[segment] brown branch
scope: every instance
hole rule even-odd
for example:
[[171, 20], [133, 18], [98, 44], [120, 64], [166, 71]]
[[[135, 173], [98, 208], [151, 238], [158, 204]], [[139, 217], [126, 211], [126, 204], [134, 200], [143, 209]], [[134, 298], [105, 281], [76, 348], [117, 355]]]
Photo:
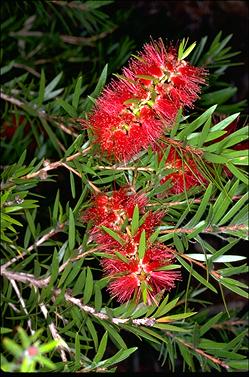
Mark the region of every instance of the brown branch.
[[[64, 295], [64, 297], [67, 302], [77, 306], [82, 310], [87, 313], [95, 317], [100, 320], [107, 320], [113, 324], [120, 325], [130, 323], [136, 326], [144, 326], [151, 327], [156, 323], [155, 318], [150, 318], [134, 319], [126, 318], [110, 317], [106, 314], [96, 311], [93, 307], [83, 304], [82, 300], [74, 297], [70, 294], [66, 292]], [[14, 272], [9, 270], [3, 269], [1, 274], [9, 280], [13, 280], [28, 284], [34, 287], [42, 288], [48, 285], [51, 277], [44, 279], [38, 279], [33, 275], [20, 272]], [[56, 297], [62, 293], [61, 289], [56, 288], [52, 290], [52, 294]]]
[[221, 275], [214, 270], [208, 270], [208, 267], [203, 264], [200, 262], [194, 259], [193, 259], [187, 255], [183, 254], [179, 254], [179, 256], [183, 258], [188, 260], [191, 264], [193, 263], [204, 269], [208, 272], [215, 278], [219, 280], [222, 278], [222, 275]]
[[[247, 230], [249, 229], [248, 226], [247, 226], [243, 224], [238, 224], [240, 225], [234, 225], [219, 227], [208, 227], [203, 230], [202, 229], [202, 233], [225, 233], [228, 231]], [[186, 228], [175, 228], [173, 229], [169, 229], [163, 230], [159, 233], [165, 234], [176, 233], [182, 233], [191, 234], [191, 233], [196, 230], [193, 228], [190, 229]]]
[[[65, 43], [76, 45], [80, 45], [84, 44], [87, 45], [92, 46], [94, 42], [95, 42], [106, 37], [107, 35], [112, 33], [117, 27], [118, 26], [115, 26], [111, 28], [111, 29], [89, 37], [75, 36], [60, 34], [58, 34], [58, 37]], [[38, 31], [33, 31], [23, 30], [23, 29], [16, 32], [11, 32], [8, 34], [12, 37], [36, 37], [40, 38], [45, 37], [50, 37], [51, 35], [52, 34], [45, 33]]]
[[[54, 340], [55, 340], [59, 341], [59, 345], [57, 347], [60, 353], [62, 361], [66, 363], [68, 361], [66, 355], [65, 350], [69, 352], [70, 353], [71, 351], [68, 345], [67, 344], [59, 334], [54, 323], [50, 319], [50, 323], [48, 325], [49, 329]], [[43, 314], [46, 320], [48, 317], [48, 311], [44, 303], [39, 304], [39, 305]]]
[[130, 171], [128, 170], [137, 171], [142, 171], [155, 172], [156, 170], [152, 168], [146, 167], [133, 167], [135, 166], [126, 167], [106, 166], [97, 166], [94, 168], [101, 170], [107, 170], [124, 171]]
[[10, 282], [14, 289], [16, 293], [22, 307], [24, 312], [27, 316], [29, 318], [27, 322], [29, 328], [31, 333], [32, 336], [35, 332], [32, 328], [31, 320], [30, 320], [27, 309], [26, 308], [25, 303], [21, 295], [18, 287], [15, 281], [16, 280], [10, 279]]
[[42, 244], [50, 238], [56, 234], [62, 231], [65, 225], [65, 223], [61, 223], [63, 224], [59, 224], [56, 228], [51, 229], [48, 233], [43, 236], [32, 245], [24, 252], [13, 258], [11, 260], [4, 264], [0, 266], [1, 269], [5, 269], [7, 268], [18, 260], [21, 259], [23, 259], [28, 253]]
[[217, 364], [226, 369], [229, 369], [229, 366], [223, 362], [223, 361], [208, 354], [202, 350], [189, 343], [186, 342], [180, 338], [177, 337], [173, 334], [167, 331], [166, 330], [166, 335], [174, 339], [178, 342], [183, 344], [186, 347], [193, 350], [197, 353], [205, 358], [210, 360], [214, 363]]
[[[160, 202], [150, 203], [145, 206], [148, 207], [153, 207], [158, 205], [161, 206], [165, 206], [167, 207], [181, 205], [188, 203], [191, 205], [192, 204], [200, 204], [202, 201], [202, 199], [198, 198], [191, 198], [188, 200], [180, 201], [166, 202], [162, 203]], [[231, 198], [232, 201], [236, 201], [240, 199], [244, 195], [236, 195]], [[214, 202], [218, 199], [216, 198], [212, 198], [208, 201], [213, 202]]]
[[17, 63], [13, 64], [13, 66], [17, 68], [23, 69], [29, 72], [35, 76], [39, 78], [40, 77], [40, 73], [38, 72], [34, 69], [33, 68], [23, 64]]
[[68, 157], [64, 160], [64, 159], [51, 163], [47, 160], [44, 161], [45, 166], [36, 172], [28, 174], [25, 176], [24, 176], [20, 178], [27, 179], [31, 179], [37, 177], [37, 176], [41, 178], [42, 179], [44, 179], [44, 177], [47, 177], [47, 171], [54, 170], [60, 167], [64, 166], [65, 162], [68, 162], [73, 160], [80, 156], [82, 156], [88, 152], [91, 148], [91, 146], [90, 146], [80, 152], [78, 152], [73, 155]]
[[[61, 122], [57, 122], [53, 116], [51, 116], [48, 114], [43, 110], [44, 111], [37, 111], [37, 113], [39, 116], [48, 120], [52, 120], [62, 131], [76, 138], [78, 135], [78, 134], [71, 130], [63, 124]], [[1, 91], [0, 92], [0, 98], [10, 103], [19, 107], [23, 108], [25, 107], [25, 103], [15, 98], [8, 95]], [[20, 92], [15, 90], [11, 92], [15, 93], [13, 94], [17, 94]], [[64, 145], [62, 149], [64, 149], [65, 152], [65, 150]], [[72, 118], [69, 119], [73, 120]]]

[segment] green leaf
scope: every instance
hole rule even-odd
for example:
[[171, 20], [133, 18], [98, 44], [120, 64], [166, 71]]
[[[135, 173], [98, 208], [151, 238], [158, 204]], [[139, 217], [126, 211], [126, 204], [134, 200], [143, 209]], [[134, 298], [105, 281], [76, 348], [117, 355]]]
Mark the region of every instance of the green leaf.
[[102, 360], [103, 357], [106, 349], [108, 336], [108, 332], [106, 331], [103, 336], [100, 342], [100, 344], [97, 352], [93, 360], [93, 361], [97, 363], [101, 360]]
[[31, 342], [31, 341], [28, 336], [24, 329], [23, 328], [19, 326], [17, 329], [18, 333], [19, 336], [23, 347], [26, 348], [28, 348]]
[[157, 319], [157, 323], [173, 322], [179, 320], [187, 318], [196, 314], [198, 312], [185, 312], [180, 314], [172, 315], [164, 317], [159, 317], [161, 318]]
[[58, 106], [59, 104], [66, 112], [69, 116], [74, 118], [77, 117], [77, 113], [74, 107], [72, 106], [68, 103], [63, 100], [64, 99], [58, 98], [60, 99], [57, 99]]
[[201, 202], [197, 211], [190, 221], [186, 224], [186, 228], [191, 228], [197, 225], [200, 220], [202, 216], [205, 212], [208, 205], [209, 204], [213, 189], [213, 185], [210, 183], [206, 190]]
[[193, 259], [200, 261], [205, 261], [210, 259], [215, 263], [227, 263], [234, 262], [246, 259], [247, 258], [243, 256], [233, 255], [228, 255], [217, 257], [215, 258], [213, 254], [200, 254], [194, 253], [192, 254], [184, 254], [187, 256]]
[[56, 347], [57, 347], [60, 342], [59, 340], [53, 340], [49, 342], [50, 343], [44, 344], [39, 346], [39, 351], [42, 353], [46, 353], [51, 351]]
[[30, 215], [30, 211], [26, 210], [25, 211], [25, 216], [29, 226], [29, 228], [35, 240], [36, 236], [36, 228], [34, 222], [34, 220], [31, 214]]
[[139, 259], [143, 259], [144, 255], [145, 255], [146, 247], [146, 233], [144, 229], [141, 234], [139, 244], [138, 251]]
[[152, 326], [155, 328], [156, 328], [168, 331], [177, 332], [186, 333], [190, 333], [191, 331], [191, 330], [184, 328], [183, 328], [173, 325], [165, 323], [156, 323]]
[[222, 278], [224, 279], [219, 279], [219, 282], [224, 286], [230, 290], [247, 299], [248, 299], [248, 292], [246, 292], [240, 288], [232, 284], [227, 283], [225, 280], [227, 278]]
[[116, 251], [114, 252], [115, 254], [118, 258], [119, 259], [123, 261], [125, 263], [129, 263], [130, 262], [128, 258], [124, 255], [119, 252]]
[[114, 231], [111, 229], [104, 226], [101, 226], [102, 229], [114, 239], [121, 245], [124, 245], [125, 241]]
[[147, 285], [145, 281], [142, 281], [140, 287], [142, 295], [143, 303], [146, 304], [147, 300], [147, 296], [148, 294], [147, 289]]
[[180, 352], [184, 360], [189, 367], [192, 372], [195, 370], [193, 362], [193, 358], [187, 347], [186, 347], [179, 342], [177, 342]]
[[232, 267], [224, 268], [218, 271], [221, 275], [225, 277], [226, 276], [230, 276], [239, 274], [244, 273], [248, 273], [249, 271], [249, 266], [246, 265], [248, 264], [243, 264], [243, 265], [236, 267]]
[[216, 293], [217, 293], [217, 290], [205, 279], [198, 273], [194, 270], [192, 268], [188, 263], [179, 256], [176, 256], [176, 257], [178, 260], [186, 270], [202, 284], [204, 285], [211, 290]]
[[73, 290], [73, 294], [74, 296], [80, 294], [83, 290], [84, 285], [86, 276], [86, 271], [84, 268], [83, 271], [81, 271], [74, 285]]
[[[104, 86], [106, 81], [107, 75], [108, 65], [106, 64], [100, 76], [99, 80], [95, 89], [91, 94], [90, 97], [92, 97], [94, 99], [98, 97]], [[89, 100], [87, 100], [85, 107], [85, 111], [88, 112], [90, 111], [93, 103]]]
[[124, 341], [117, 331], [115, 327], [114, 326], [110, 324], [105, 321], [99, 319], [99, 322], [107, 331], [114, 344], [120, 349], [127, 349], [127, 347]]
[[60, 192], [58, 188], [56, 196], [54, 203], [52, 215], [53, 223], [56, 224], [58, 220], [58, 216], [59, 204], [59, 198]]
[[218, 224], [219, 220], [220, 220], [227, 210], [227, 209], [232, 202], [232, 198], [235, 194], [237, 190], [239, 184], [239, 180], [236, 180], [232, 187], [229, 186], [231, 186], [230, 181], [227, 183], [223, 190], [218, 197], [214, 205], [213, 206], [213, 216], [211, 220], [212, 225], [213, 224]]
[[199, 332], [201, 338], [210, 328], [211, 328], [218, 322], [223, 315], [223, 312], [216, 314], [215, 316], [208, 320], [205, 324], [200, 327]]
[[60, 142], [55, 134], [47, 122], [43, 117], [41, 117], [39, 118], [46, 132], [49, 137], [49, 139], [53, 145], [55, 149], [58, 153], [60, 156], [61, 154], [60, 146]]
[[80, 365], [80, 355], [81, 357], [80, 342], [79, 333], [77, 332], [75, 335], [75, 363]]
[[77, 110], [79, 102], [80, 95], [81, 93], [82, 77], [79, 77], [76, 84], [74, 92], [72, 101], [72, 105], [75, 110]]
[[247, 185], [248, 185], [248, 179], [245, 173], [242, 169], [238, 168], [235, 166], [229, 161], [227, 161], [226, 164], [226, 166], [231, 172], [235, 176]]
[[65, 268], [60, 279], [58, 283], [58, 287], [62, 286], [62, 285], [66, 279], [68, 275], [73, 267], [72, 262], [69, 262], [69, 263]]
[[225, 363], [231, 368], [236, 369], [238, 369], [239, 370], [248, 372], [249, 359], [244, 359], [246, 360], [232, 360]]
[[53, 286], [52, 285], [56, 280], [58, 275], [59, 267], [59, 263], [57, 250], [55, 248], [53, 255], [51, 267], [51, 277], [50, 281], [49, 286]]
[[45, 76], [43, 68], [41, 71], [40, 84], [38, 96], [37, 102], [37, 106], [40, 107], [41, 107], [42, 104], [44, 99], [45, 89]]
[[149, 239], [149, 241], [151, 244], [154, 243], [157, 239], [160, 233], [160, 228], [157, 228], [152, 234]]
[[201, 99], [201, 103], [205, 105], [205, 106], [209, 106], [215, 104], [222, 104], [232, 97], [234, 96], [237, 91], [237, 87], [229, 87], [227, 88], [215, 91], [205, 94], [202, 95]]
[[63, 72], [61, 72], [46, 86], [44, 96], [44, 100], [47, 100], [51, 98], [50, 95], [53, 91], [53, 90], [57, 85], [61, 79], [63, 74]]
[[101, 289], [98, 283], [97, 282], [94, 286], [95, 298], [95, 309], [96, 311], [100, 311], [100, 310], [102, 306], [102, 296]]
[[70, 173], [70, 183], [72, 195], [73, 198], [75, 198], [75, 185], [74, 176], [71, 170]]
[[75, 243], [75, 222], [73, 212], [71, 208], [69, 208], [69, 239], [69, 249], [72, 250], [74, 249]]
[[166, 297], [160, 305], [156, 312], [155, 311], [154, 317], [156, 318], [160, 317], [164, 315], [168, 312], [175, 307], [179, 299], [179, 297], [176, 298], [168, 303], [167, 304], [168, 298], [168, 296], [166, 296]]
[[89, 331], [94, 343], [94, 346], [97, 353], [98, 347], [98, 338], [96, 330], [93, 324], [93, 323], [89, 317], [88, 316], [86, 323], [86, 325]]
[[87, 272], [85, 285], [84, 289], [84, 293], [83, 298], [84, 304], [87, 304], [89, 301], [92, 295], [93, 291], [93, 286], [94, 286], [92, 273], [90, 268], [88, 266], [87, 268]]
[[226, 213], [221, 220], [220, 220], [218, 225], [221, 226], [228, 222], [235, 214], [237, 214], [241, 207], [247, 202], [248, 198], [248, 193], [244, 194], [232, 208], [227, 212]]
[[0, 330], [0, 334], [3, 335], [7, 333], [11, 333], [13, 330], [9, 328], [1, 327]]
[[195, 120], [191, 123], [187, 125], [186, 126], [177, 136], [177, 139], [183, 140], [185, 138], [198, 128], [208, 120], [216, 109], [217, 105], [214, 105], [208, 109], [201, 115]]
[[23, 350], [21, 346], [20, 346], [12, 340], [8, 338], [4, 338], [3, 340], [3, 344], [4, 346], [13, 356], [17, 357], [21, 357]]
[[[75, 263], [74, 261], [73, 266], [73, 267], [68, 276], [67, 277], [65, 284], [65, 286], [69, 286], [71, 282], [73, 282], [77, 275], [78, 275], [84, 260], [82, 259], [80, 260]], [[75, 283], [76, 285], [76, 282]]]
[[192, 51], [195, 47], [196, 46], [196, 42], [195, 42], [189, 46], [182, 55], [180, 59], [182, 60], [186, 58]]
[[192, 232], [187, 234], [187, 239], [195, 238], [198, 234], [202, 232], [207, 226], [206, 221], [203, 220], [201, 221], [195, 226], [194, 225], [193, 231], [190, 231]]
[[104, 364], [106, 368], [106, 366], [110, 366], [114, 364], [120, 363], [121, 362], [127, 358], [139, 348], [137, 347], [133, 347], [125, 350], [122, 350], [118, 351], [115, 355], [110, 358], [104, 361], [106, 362]]
[[211, 128], [211, 132], [222, 130], [225, 128], [235, 120], [240, 114], [241, 113], [238, 113], [234, 114], [224, 119], [218, 123], [216, 124]]
[[134, 236], [138, 229], [139, 225], [139, 208], [137, 204], [136, 204], [135, 208], [134, 208], [132, 220], [131, 227], [131, 232], [133, 236]]
[[155, 269], [155, 271], [167, 271], [175, 269], [178, 269], [182, 266], [174, 264], [169, 264], [171, 265], [168, 265], [161, 267]]

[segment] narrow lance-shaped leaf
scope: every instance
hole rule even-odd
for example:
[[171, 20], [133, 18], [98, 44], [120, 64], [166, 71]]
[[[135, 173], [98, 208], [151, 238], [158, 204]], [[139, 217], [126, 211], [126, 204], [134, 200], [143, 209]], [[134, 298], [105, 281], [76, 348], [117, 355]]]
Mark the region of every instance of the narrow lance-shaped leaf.
[[75, 222], [73, 212], [71, 208], [69, 210], [69, 246], [70, 250], [74, 250], [73, 249], [75, 245]]
[[98, 350], [93, 360], [93, 361], [97, 363], [101, 360], [102, 360], [103, 357], [106, 349], [108, 336], [108, 332], [106, 331], [101, 340], [100, 343]]
[[116, 232], [109, 228], [104, 226], [102, 226], [102, 229], [114, 239], [119, 243], [121, 244], [119, 245], [123, 245], [125, 241], [119, 236]]
[[139, 244], [138, 251], [139, 259], [143, 259], [144, 255], [145, 255], [146, 247], [146, 233], [144, 229], [141, 234]]
[[79, 77], [76, 84], [74, 92], [72, 101], [72, 105], [75, 109], [76, 110], [77, 110], [79, 102], [81, 87], [82, 81], [82, 77]]
[[87, 268], [87, 272], [85, 285], [84, 292], [83, 301], [84, 299], [84, 304], [87, 304], [89, 301], [92, 295], [93, 289], [93, 278], [91, 270], [88, 266]]
[[139, 208], [137, 204], [136, 204], [135, 208], [134, 208], [132, 220], [131, 227], [131, 232], [133, 236], [134, 236], [139, 226]]

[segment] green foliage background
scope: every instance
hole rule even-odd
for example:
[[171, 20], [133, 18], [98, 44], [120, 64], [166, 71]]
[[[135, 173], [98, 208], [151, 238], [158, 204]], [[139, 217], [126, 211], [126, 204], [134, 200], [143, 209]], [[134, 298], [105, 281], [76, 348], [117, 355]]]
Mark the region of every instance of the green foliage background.
[[[115, 32], [130, 15], [130, 11], [116, 11], [111, 18], [106, 10], [111, 1], [44, 1], [5, 2], [2, 6], [1, 91], [2, 120], [1, 129], [1, 270], [3, 281], [1, 297], [2, 303], [2, 370], [7, 371], [57, 371], [112, 372], [119, 369], [125, 359], [132, 358], [145, 343], [152, 349], [164, 370], [176, 371], [176, 367], [184, 371], [244, 371], [248, 370], [247, 349], [247, 314], [244, 308], [248, 295], [244, 276], [248, 271], [241, 241], [248, 238], [248, 182], [247, 177], [248, 151], [231, 149], [235, 145], [248, 139], [248, 130], [244, 112], [246, 101], [234, 102], [233, 97], [237, 88], [224, 80], [224, 72], [238, 63], [237, 54], [230, 46], [232, 35], [224, 36], [221, 32], [212, 41], [208, 36], [200, 39], [188, 59], [195, 65], [203, 65], [210, 70], [209, 86], [205, 88], [195, 109], [184, 115], [180, 114], [168, 137], [185, 145], [202, 151], [202, 158], [194, 157], [200, 169], [210, 182], [204, 193], [197, 187], [185, 193], [158, 199], [169, 183], [160, 186], [160, 181], [168, 172], [152, 150], [145, 151], [136, 159], [125, 165], [114, 165], [100, 156], [97, 149], [92, 148], [87, 131], [83, 129], [80, 120], [85, 119], [106, 82], [110, 80], [112, 73], [118, 72], [134, 50], [136, 42], [127, 37], [117, 38]], [[106, 292], [107, 279], [103, 278], [93, 244], [88, 243], [89, 227], [80, 221], [80, 212], [88, 207], [93, 194], [96, 190], [109, 191], [128, 183], [149, 196], [151, 209], [165, 209], [164, 225], [159, 228], [155, 237], [176, 249], [178, 262], [182, 267], [184, 279], [175, 291], [161, 297], [159, 306], [130, 303], [118, 306]], [[239, 117], [241, 126], [236, 132], [220, 141], [215, 140], [227, 133], [223, 130]], [[225, 165], [234, 176], [230, 179], [221, 174]], [[37, 348], [36, 356], [29, 354], [31, 345]], [[224, 119], [213, 121], [223, 113]]]

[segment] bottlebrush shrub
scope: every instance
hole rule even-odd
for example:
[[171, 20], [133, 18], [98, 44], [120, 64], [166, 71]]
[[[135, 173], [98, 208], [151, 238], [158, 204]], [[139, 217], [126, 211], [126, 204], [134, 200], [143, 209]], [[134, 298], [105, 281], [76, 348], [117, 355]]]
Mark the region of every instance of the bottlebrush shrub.
[[[162, 40], [150, 41], [105, 88], [108, 67], [106, 65], [91, 95], [92, 82], [91, 75], [80, 75], [69, 85], [63, 81], [61, 72], [56, 71], [55, 77], [50, 77], [51, 67], [39, 73], [28, 67], [28, 74], [16, 76], [14, 59], [5, 63], [1, 95], [5, 105], [3, 114], [1, 196], [1, 234], [3, 255], [1, 260], [3, 333], [3, 367], [5, 371], [109, 372], [126, 370], [124, 360], [144, 352], [144, 342], [152, 351], [145, 354], [149, 361], [158, 360], [162, 371], [193, 371], [246, 371], [248, 366], [246, 355], [247, 325], [245, 303], [248, 297], [243, 273], [248, 272], [243, 246], [248, 234], [247, 180], [248, 150], [244, 149], [248, 133], [240, 103], [227, 103], [235, 89], [220, 76], [233, 64], [230, 59], [233, 54], [227, 46], [229, 39], [218, 34], [209, 48], [205, 37], [195, 48], [184, 40], [177, 46], [165, 47]], [[31, 46], [36, 49], [27, 52], [29, 57], [35, 56], [32, 67], [36, 67], [37, 39], [31, 39], [23, 51], [21, 66], [25, 66], [25, 51]], [[72, 56], [66, 49], [61, 56], [85, 57], [88, 53], [83, 44], [82, 50], [75, 48]], [[95, 15], [99, 21], [99, 11], [95, 14], [95, 2], [88, 2], [84, 17]], [[13, 117], [20, 120], [13, 134], [6, 133], [6, 127]], [[62, 3], [77, 24], [79, 10]], [[99, 51], [106, 50], [101, 39]], [[232, 128], [239, 118], [238, 127]], [[123, 49], [119, 56], [125, 56]]]
[[178, 59], [177, 51], [172, 47], [166, 49], [161, 39], [144, 45], [143, 51], [129, 61], [128, 68], [123, 68], [122, 75], [110, 83], [96, 102], [94, 111], [89, 118], [89, 126], [92, 131], [96, 144], [100, 146], [102, 152], [106, 152], [108, 156], [112, 156], [119, 161], [127, 161], [140, 151], [155, 143], [165, 130], [171, 128], [180, 107], [192, 106], [200, 91], [200, 85], [205, 83], [204, 78], [206, 74], [204, 69], [192, 66], [183, 59]]

